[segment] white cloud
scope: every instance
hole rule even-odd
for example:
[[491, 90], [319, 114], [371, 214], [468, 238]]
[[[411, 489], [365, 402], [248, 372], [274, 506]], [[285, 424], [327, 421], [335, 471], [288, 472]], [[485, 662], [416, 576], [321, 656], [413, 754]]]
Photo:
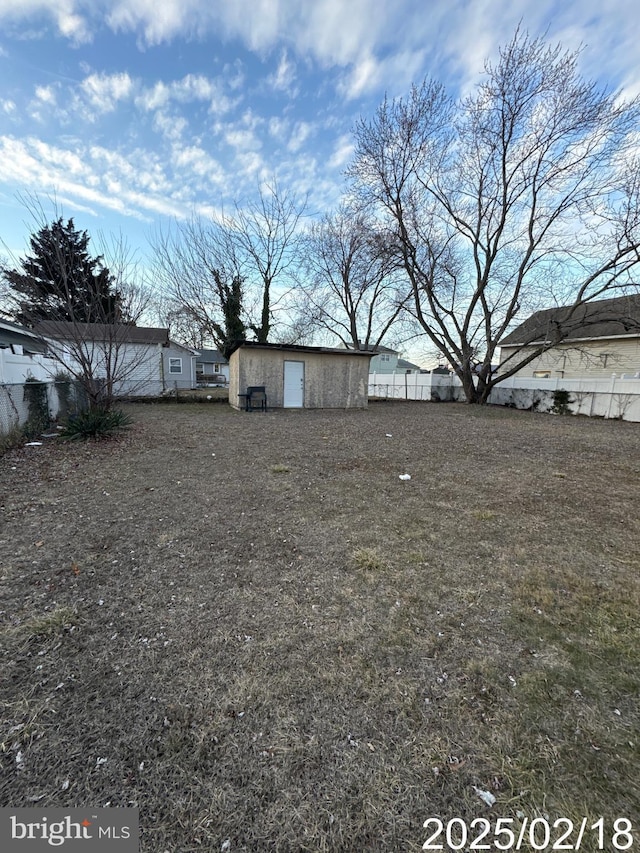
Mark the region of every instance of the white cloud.
[[302, 121], [297, 123], [289, 140], [286, 148], [291, 152], [297, 152], [311, 135], [313, 131], [313, 126], [307, 122]]
[[296, 78], [296, 70], [295, 63], [289, 60], [287, 51], [283, 49], [276, 71], [267, 78], [268, 85], [274, 90], [287, 92], [294, 95], [293, 85]]
[[224, 84], [222, 80], [201, 75], [188, 74], [184, 78], [166, 83], [162, 81], [156, 82], [153, 86], [141, 87], [135, 101], [137, 106], [146, 111], [152, 111], [165, 107], [172, 101], [183, 104], [195, 102], [209, 102], [210, 112], [222, 114], [230, 110], [237, 101], [232, 100], [224, 94]]
[[119, 101], [130, 99], [134, 89], [134, 84], [127, 72], [109, 75], [94, 73], [85, 78], [81, 84], [81, 89], [91, 105], [100, 113], [112, 112], [116, 107]]
[[225, 132], [224, 139], [227, 145], [240, 151], [245, 151], [256, 150], [260, 148], [262, 144], [252, 129], [236, 128], [231, 128]]
[[37, 100], [45, 104], [56, 106], [56, 93], [53, 86], [36, 86], [35, 91], [35, 96]]
[[0, 18], [12, 22], [20, 22], [31, 19], [37, 16], [44, 16], [53, 19], [59, 33], [75, 44], [85, 43], [91, 41], [92, 33], [90, 25], [86, 17], [79, 13], [79, 9], [83, 4], [74, 0], [0, 0]]
[[153, 120], [153, 126], [155, 130], [163, 135], [168, 141], [176, 142], [180, 140], [188, 127], [188, 122], [182, 117], [169, 114], [159, 109], [155, 114]]
[[178, 169], [174, 177], [169, 176], [160, 160], [148, 151], [136, 150], [126, 156], [99, 146], [71, 150], [51, 145], [32, 136], [21, 140], [8, 136], [0, 136], [0, 181], [17, 186], [22, 190], [46, 194], [63, 195], [79, 204], [86, 204], [139, 219], [146, 219], [155, 214], [184, 217], [189, 213], [188, 206], [180, 197], [189, 197], [184, 188], [190, 183], [195, 194], [193, 183], [199, 176], [193, 176], [193, 162], [185, 165], [186, 172]]
[[214, 131], [221, 135], [227, 145], [233, 148], [238, 152], [256, 151], [262, 147], [262, 141], [257, 132], [265, 123], [264, 119], [250, 110], [246, 110], [238, 122], [234, 123], [217, 121]]
[[371, 56], [366, 56], [356, 63], [354, 68], [348, 73], [338, 87], [340, 93], [348, 100], [355, 99], [361, 96], [365, 92], [371, 91], [377, 84], [380, 78], [380, 73], [378, 65], [375, 59]]
[[333, 153], [328, 161], [328, 165], [333, 169], [340, 169], [344, 168], [351, 158], [354, 151], [354, 145], [353, 138], [349, 135], [344, 134], [336, 142]]
[[[265, 165], [261, 156], [255, 151], [240, 152], [236, 155], [234, 167], [237, 171], [237, 178], [241, 179], [254, 181], [257, 177], [268, 178], [269, 176], [265, 170]], [[236, 188], [234, 194], [237, 198], [238, 193]]]
[[14, 101], [10, 99], [0, 99], [0, 107], [5, 114], [12, 116], [16, 114], [17, 109], [16, 105]]
[[147, 111], [152, 111], [166, 106], [171, 97], [169, 87], [164, 83], [159, 80], [153, 87], [143, 89], [141, 93], [136, 99], [136, 105]]
[[197, 175], [198, 177], [206, 178], [213, 183], [222, 183], [224, 180], [224, 173], [219, 163], [213, 158], [203, 149], [197, 146], [191, 146], [189, 147], [181, 147], [174, 150], [172, 161], [174, 168], [180, 170]]
[[280, 142], [285, 142], [289, 129], [290, 125], [289, 121], [278, 116], [274, 116], [269, 119], [268, 128], [270, 136]]
[[422, 76], [444, 59], [464, 87], [477, 77], [485, 58], [508, 40], [519, 22], [535, 36], [549, 28], [548, 38], [560, 37], [570, 48], [583, 41], [587, 46], [585, 57], [598, 74], [603, 69], [635, 92], [640, 75], [635, 56], [640, 33], [640, 20], [634, 0], [572, 0], [559, 5], [556, 0], [478, 0], [471, 3], [458, 0], [432, 2], [427, 10], [419, 0], [397, 0], [392, 4], [374, 0], [317, 0], [305, 3], [296, 0], [153, 0], [0, 0], [0, 20], [13, 24], [51, 19], [59, 32], [75, 43], [91, 40], [92, 32], [105, 24], [117, 32], [134, 33], [143, 45], [154, 45], [180, 38], [202, 38], [208, 35], [241, 40], [249, 49], [264, 55], [273, 50], [281, 51], [277, 70], [270, 82], [284, 91], [293, 84], [294, 57], [314, 60], [324, 68], [335, 67], [350, 71], [348, 79], [342, 81], [344, 96], [352, 98], [368, 94], [375, 87], [393, 90], [406, 83], [408, 70], [388, 59], [393, 55], [424, 56], [424, 66], [414, 76]]
[[106, 16], [107, 24], [115, 31], [120, 31], [142, 33], [144, 42], [148, 45], [152, 46], [167, 42], [178, 36], [201, 36], [212, 30], [218, 16], [215, 12], [215, 4], [202, 0], [129, 0], [118, 0], [112, 4]]

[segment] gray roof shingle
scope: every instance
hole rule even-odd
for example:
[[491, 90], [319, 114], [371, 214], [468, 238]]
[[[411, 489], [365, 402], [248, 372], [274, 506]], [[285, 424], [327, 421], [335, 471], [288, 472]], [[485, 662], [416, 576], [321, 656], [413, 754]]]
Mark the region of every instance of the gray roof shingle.
[[500, 346], [519, 346], [546, 341], [594, 338], [605, 338], [636, 334], [640, 336], [640, 293], [586, 303], [572, 310], [572, 306], [565, 306], [538, 311], [533, 314], [500, 342]]
[[56, 340], [83, 340], [104, 341], [117, 340], [122, 342], [139, 343], [157, 343], [164, 344], [169, 342], [169, 330], [164, 328], [140, 327], [129, 325], [112, 325], [93, 323], [74, 323], [62, 321], [42, 321], [35, 326], [33, 330], [35, 334]]

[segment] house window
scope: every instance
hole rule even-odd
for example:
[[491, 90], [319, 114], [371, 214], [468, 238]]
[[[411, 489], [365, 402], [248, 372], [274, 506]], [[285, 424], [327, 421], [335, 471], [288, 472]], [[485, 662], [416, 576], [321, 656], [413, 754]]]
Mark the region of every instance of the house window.
[[381, 362], [389, 362], [390, 360], [390, 355], [388, 354], [380, 354], [380, 358]]
[[182, 358], [169, 358], [169, 372], [172, 374], [182, 374]]
[[534, 371], [533, 374], [534, 378], [540, 378], [544, 379], [552, 377], [551, 376], [551, 372], [546, 370], [537, 370], [539, 371]]

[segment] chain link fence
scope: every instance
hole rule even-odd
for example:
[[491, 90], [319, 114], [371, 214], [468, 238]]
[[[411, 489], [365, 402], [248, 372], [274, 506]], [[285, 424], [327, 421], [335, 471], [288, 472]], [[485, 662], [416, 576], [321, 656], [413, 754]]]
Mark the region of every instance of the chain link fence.
[[79, 382], [73, 380], [48, 382], [32, 381], [14, 384], [0, 384], [0, 448], [11, 436], [28, 435], [36, 435], [46, 430], [54, 420], [62, 420], [87, 408], [88, 404], [87, 396]]

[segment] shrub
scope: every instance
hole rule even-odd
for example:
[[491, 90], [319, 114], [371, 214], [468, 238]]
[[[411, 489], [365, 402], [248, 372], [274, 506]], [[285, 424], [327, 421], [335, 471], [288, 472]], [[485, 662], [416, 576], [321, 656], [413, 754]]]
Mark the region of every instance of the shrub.
[[24, 430], [18, 426], [14, 426], [5, 434], [0, 433], [0, 457], [4, 455], [9, 450], [20, 445], [24, 442], [25, 434]]
[[550, 409], [551, 412], [562, 415], [572, 414], [570, 406], [574, 401], [570, 397], [569, 391], [562, 389], [558, 389], [553, 392], [553, 404]]
[[47, 392], [47, 384], [37, 380], [33, 376], [28, 376], [24, 384], [24, 398], [27, 402], [28, 410], [28, 420], [24, 427], [24, 434], [28, 437], [33, 437], [38, 435], [50, 426], [50, 416]]
[[70, 417], [66, 423], [61, 433], [62, 437], [70, 440], [83, 439], [104, 439], [112, 437], [119, 432], [128, 428], [132, 422], [131, 417], [120, 410], [109, 410], [94, 408]]
[[54, 377], [55, 387], [57, 392], [59, 405], [58, 418], [64, 418], [69, 416], [71, 408], [71, 376], [67, 373], [63, 371], [59, 371]]

